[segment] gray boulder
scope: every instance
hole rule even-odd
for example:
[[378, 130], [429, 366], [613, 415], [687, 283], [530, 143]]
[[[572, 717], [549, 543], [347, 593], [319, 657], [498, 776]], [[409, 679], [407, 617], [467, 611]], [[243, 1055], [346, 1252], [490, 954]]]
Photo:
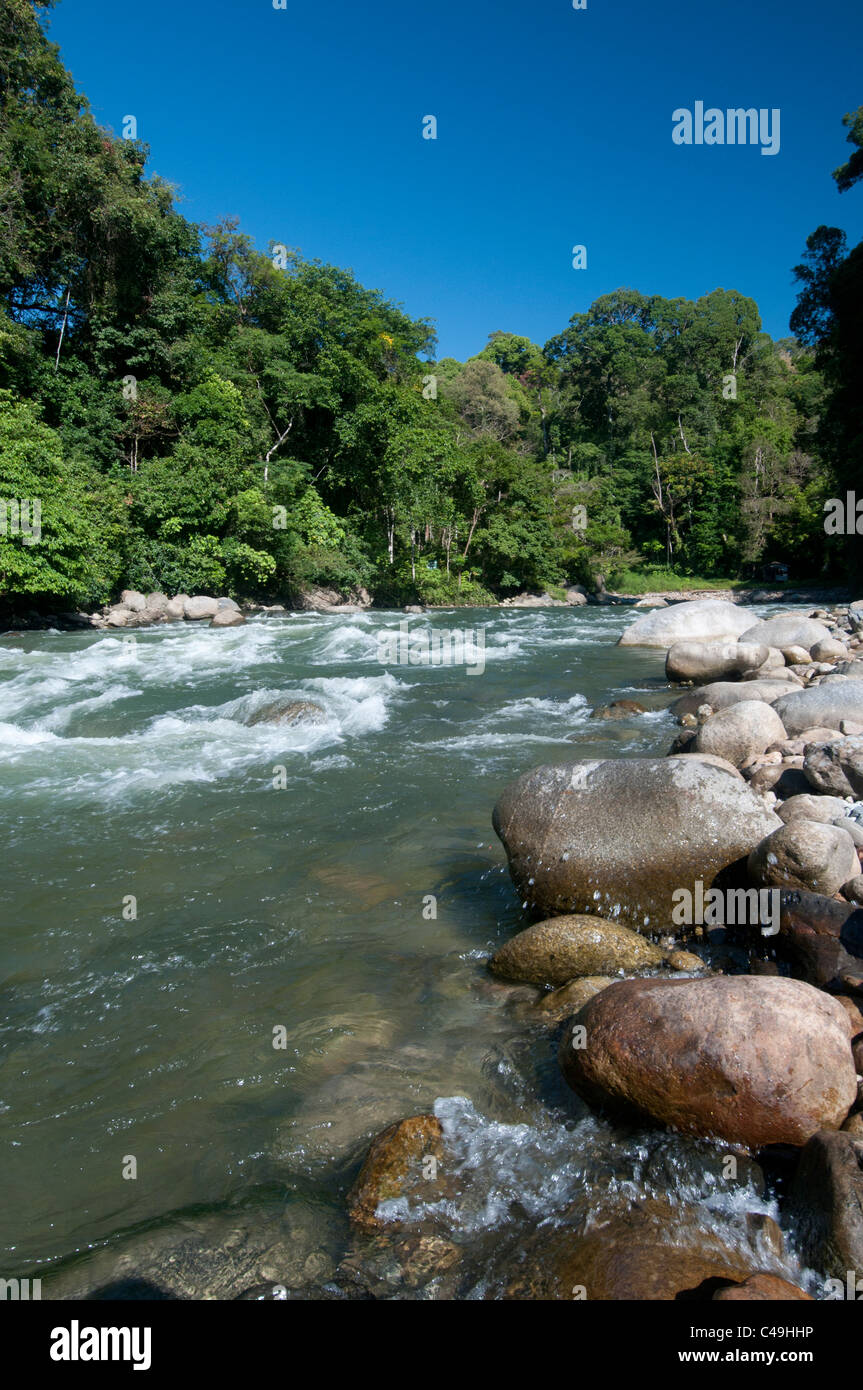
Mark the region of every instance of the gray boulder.
[[750, 623], [751, 614], [725, 600], [707, 599], [687, 601], [650, 612], [638, 617], [625, 631], [619, 640], [619, 645], [668, 648], [680, 642], [722, 640], [736, 641]]
[[726, 759], [738, 768], [749, 758], [762, 753], [772, 744], [785, 739], [786, 733], [780, 718], [769, 704], [757, 700], [747, 701], [743, 700], [712, 715], [700, 728], [693, 744], [694, 751], [712, 754]]
[[509, 785], [499, 797], [492, 823], [506, 850], [511, 875], [524, 905], [548, 918], [571, 913], [602, 914], [634, 928], [669, 928], [678, 888], [693, 891], [699, 879], [707, 888], [722, 869], [748, 855], [753, 846], [782, 824], [744, 782], [694, 757], [584, 761], [534, 768]]
[[809, 652], [816, 643], [831, 637], [829, 629], [822, 623], [802, 615], [793, 613], [781, 615], [755, 623], [741, 634], [741, 641], [752, 643], [762, 643], [770, 647], [784, 649], [794, 646], [800, 646]]
[[748, 871], [753, 881], [760, 886], [807, 890], [830, 897], [859, 872], [859, 861], [853, 840], [844, 830], [834, 826], [797, 817], [769, 835], [753, 850], [748, 859]]
[[147, 606], [147, 599], [141, 592], [130, 590], [124, 590], [121, 595], [120, 604], [126, 608], [133, 612], [143, 612]]
[[677, 699], [671, 706], [671, 712], [679, 718], [686, 714], [695, 714], [702, 705], [709, 705], [713, 711], [718, 711], [744, 701], [762, 701], [770, 705], [788, 693], [787, 682], [768, 679], [736, 682], [716, 682], [696, 688]]
[[206, 596], [195, 596], [187, 599], [184, 606], [184, 616], [186, 620], [195, 621], [214, 617], [219, 610], [219, 604], [215, 598]]
[[838, 738], [829, 742], [809, 744], [805, 750], [803, 769], [808, 781], [818, 791], [831, 794], [838, 797], [852, 796], [857, 797], [863, 796], [863, 737]]
[[693, 680], [702, 683], [719, 680], [727, 675], [740, 675], [748, 671], [755, 671], [767, 661], [769, 654], [766, 646], [757, 644], [695, 642], [675, 643], [667, 652], [665, 670], [667, 679], [673, 681]]
[[785, 694], [773, 702], [775, 708], [789, 735], [793, 736], [815, 726], [839, 729], [842, 719], [863, 721], [863, 680], [858, 679], [832, 682]]
[[225, 628], [238, 626], [246, 624], [246, 620], [244, 616], [238, 609], [224, 608], [220, 608], [211, 620], [210, 626], [216, 628]]

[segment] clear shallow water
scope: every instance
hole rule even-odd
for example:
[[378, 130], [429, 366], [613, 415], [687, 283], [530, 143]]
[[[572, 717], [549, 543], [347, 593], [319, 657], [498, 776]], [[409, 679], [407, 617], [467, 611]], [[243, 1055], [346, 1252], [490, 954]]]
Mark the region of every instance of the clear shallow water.
[[[489, 820], [505, 782], [535, 763], [579, 757], [664, 754], [674, 735], [660, 653], [614, 647], [631, 609], [462, 611], [411, 618], [411, 629], [484, 627], [486, 670], [379, 665], [377, 634], [397, 627], [403, 613], [260, 618], [224, 632], [186, 624], [139, 632], [133, 649], [117, 635], [44, 633], [0, 636], [0, 815], [3, 827], [0, 1108], [4, 1157], [0, 1272], [25, 1272], [172, 1213], [245, 1200], [264, 1190], [308, 1200], [324, 1246], [368, 1137], [393, 1120], [440, 1104], [478, 1172], [467, 1209], [449, 1215], [462, 1233], [506, 1223], [514, 1201], [530, 1215], [568, 1203], [624, 1143], [569, 1096], [556, 1074], [553, 1036], [525, 1023], [523, 1001], [488, 976], [484, 960], [525, 921]], [[327, 713], [323, 724], [289, 727], [244, 722], [261, 706], [279, 697], [315, 700]], [[589, 719], [591, 707], [624, 695], [639, 698], [652, 713], [619, 724]], [[641, 1140], [625, 1141], [624, 1181], [644, 1181]], [[121, 1177], [129, 1154], [137, 1158], [137, 1180]], [[273, 1049], [273, 1029], [287, 1029], [287, 1049]], [[437, 919], [422, 915], [428, 894], [437, 898]], [[135, 921], [122, 915], [130, 894], [138, 902]], [[285, 768], [285, 788], [272, 786], [277, 768]]]

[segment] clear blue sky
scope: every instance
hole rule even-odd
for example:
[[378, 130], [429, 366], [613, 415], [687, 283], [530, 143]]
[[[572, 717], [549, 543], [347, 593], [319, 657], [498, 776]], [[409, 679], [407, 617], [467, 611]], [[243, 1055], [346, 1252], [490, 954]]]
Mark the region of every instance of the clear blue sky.
[[[600, 295], [623, 285], [668, 296], [696, 297], [718, 286], [755, 297], [769, 333], [786, 337], [795, 294], [791, 274], [809, 233], [820, 223], [842, 226], [853, 245], [863, 234], [863, 190], [838, 195], [829, 173], [850, 154], [840, 118], [863, 102], [863, 6], [856, 0], [654, 0], [587, 0], [587, 10], [574, 11], [571, 0], [375, 0], [287, 0], [287, 10], [274, 10], [271, 0], [60, 0], [49, 30], [99, 122], [120, 133], [124, 115], [136, 115], [139, 137], [151, 146], [151, 168], [179, 187], [186, 216], [206, 223], [234, 213], [263, 250], [272, 237], [322, 260], [352, 268], [361, 281], [438, 323], [439, 355], [464, 358], [480, 350], [493, 329], [520, 332], [542, 344]], [[755, 147], [680, 147], [671, 143], [672, 111], [700, 100], [707, 106], [781, 108], [781, 150], [772, 158]], [[431, 113], [438, 119], [438, 140], [422, 140], [421, 119]], [[573, 270], [571, 247], [588, 246], [588, 270]]]

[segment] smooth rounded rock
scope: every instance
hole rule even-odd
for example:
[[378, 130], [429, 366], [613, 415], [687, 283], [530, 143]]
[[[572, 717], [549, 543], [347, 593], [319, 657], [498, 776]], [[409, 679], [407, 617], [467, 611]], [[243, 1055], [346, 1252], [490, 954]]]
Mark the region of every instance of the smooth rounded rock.
[[845, 1011], [828, 995], [801, 981], [772, 976], [739, 976], [681, 980], [635, 979], [615, 983], [588, 1001], [571, 1021], [560, 1044], [559, 1061], [566, 1081], [584, 1100], [633, 1121], [653, 1120], [688, 1134], [713, 1137], [757, 1149], [770, 1144], [801, 1146], [821, 1129], [839, 1129], [856, 1097], [857, 1085]]
[[721, 680], [724, 676], [758, 670], [769, 658], [768, 648], [762, 644], [690, 642], [676, 644], [667, 651], [665, 668], [666, 678], [671, 681], [691, 680], [702, 683]]
[[635, 928], [667, 929], [672, 919], [676, 890], [702, 882], [707, 889], [720, 871], [746, 857], [752, 848], [782, 823], [743, 782], [693, 757], [583, 761], [537, 767], [506, 787], [494, 809], [493, 824], [506, 849], [510, 871], [523, 903], [548, 918], [568, 913], [598, 913]]
[[662, 951], [636, 932], [613, 922], [589, 915], [569, 914], [547, 920], [525, 929], [505, 944], [490, 960], [490, 969], [496, 974], [506, 978], [541, 985], [560, 986], [580, 976], [599, 976], [617, 974], [642, 968], [662, 965], [664, 958]]
[[763, 887], [796, 888], [831, 896], [859, 871], [859, 862], [854, 842], [846, 832], [836, 826], [797, 817], [769, 835], [753, 850], [748, 859], [748, 871], [753, 882]]
[[195, 596], [187, 599], [184, 606], [184, 615], [187, 621], [196, 621], [214, 617], [219, 610], [218, 600], [208, 596]]
[[736, 640], [750, 623], [751, 613], [725, 600], [708, 599], [687, 601], [645, 614], [637, 618], [620, 637], [618, 645], [668, 648], [681, 641]]
[[769, 704], [756, 700], [740, 702], [716, 713], [701, 726], [693, 744], [694, 750], [722, 757], [738, 767], [748, 758], [764, 752], [774, 742], [785, 739], [786, 732], [780, 718]]
[[798, 614], [783, 614], [756, 623], [741, 634], [741, 641], [751, 643], [759, 643], [782, 650], [794, 646], [802, 647], [808, 653], [816, 643], [831, 637], [830, 631], [823, 623]]
[[772, 703], [790, 736], [796, 735], [816, 726], [839, 730], [841, 721], [846, 719], [863, 721], [863, 680], [848, 680], [841, 682], [830, 682], [782, 695]]

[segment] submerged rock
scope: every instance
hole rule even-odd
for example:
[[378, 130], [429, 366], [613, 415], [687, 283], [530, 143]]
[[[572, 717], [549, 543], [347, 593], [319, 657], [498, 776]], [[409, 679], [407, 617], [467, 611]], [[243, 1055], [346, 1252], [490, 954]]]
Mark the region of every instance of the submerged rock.
[[652, 1119], [688, 1134], [716, 1137], [756, 1149], [769, 1144], [803, 1145], [820, 1129], [839, 1129], [858, 1091], [845, 1011], [833, 999], [803, 982], [768, 976], [723, 976], [706, 979], [667, 980], [641, 979], [618, 982], [591, 999], [572, 1020], [560, 1044], [559, 1061], [566, 1081], [584, 1100], [633, 1120]]
[[505, 944], [491, 959], [490, 967], [493, 972], [506, 978], [541, 985], [561, 986], [576, 977], [616, 974], [641, 968], [662, 965], [664, 958], [660, 949], [632, 930], [594, 916], [573, 914], [553, 918], [525, 929]]
[[247, 721], [250, 726], [265, 723], [283, 725], [291, 725], [299, 723], [311, 723], [316, 724], [324, 722], [326, 718], [326, 711], [319, 705], [310, 701], [292, 701], [288, 702], [274, 701], [255, 711]]
[[584, 761], [535, 768], [505, 788], [494, 809], [493, 824], [506, 849], [511, 875], [525, 906], [550, 918], [567, 913], [600, 913], [631, 927], [666, 929], [671, 924], [676, 891], [702, 881], [706, 890], [721, 871], [745, 858], [754, 846], [781, 823], [743, 782], [695, 758]]
[[[374, 1139], [359, 1175], [348, 1196], [347, 1202], [350, 1219], [354, 1225], [368, 1231], [378, 1231], [392, 1222], [378, 1210], [383, 1203], [398, 1202], [411, 1189], [424, 1188], [424, 1200], [435, 1200], [442, 1194], [433, 1187], [435, 1180], [423, 1176], [434, 1169], [436, 1179], [437, 1164], [443, 1160], [443, 1131], [439, 1120], [433, 1115], [423, 1114], [394, 1123]], [[429, 1158], [435, 1159], [434, 1165], [425, 1165]]]
[[622, 699], [605, 706], [596, 707], [591, 713], [591, 717], [609, 720], [623, 719], [646, 712], [645, 707], [636, 701], [629, 699]]
[[686, 1296], [709, 1298], [717, 1285], [743, 1280], [754, 1271], [755, 1252], [743, 1251], [703, 1224], [704, 1213], [695, 1208], [674, 1206], [669, 1200], [650, 1197], [639, 1200], [629, 1211], [606, 1214], [599, 1210], [595, 1223], [584, 1229], [559, 1228], [541, 1231], [525, 1245], [521, 1270], [510, 1282], [503, 1297], [509, 1300], [585, 1300], [590, 1301], [671, 1300]]
[[591, 997], [616, 981], [611, 976], [583, 976], [551, 991], [542, 996], [536, 1004], [536, 1010], [551, 1020], [559, 1021], [576, 1013]]

